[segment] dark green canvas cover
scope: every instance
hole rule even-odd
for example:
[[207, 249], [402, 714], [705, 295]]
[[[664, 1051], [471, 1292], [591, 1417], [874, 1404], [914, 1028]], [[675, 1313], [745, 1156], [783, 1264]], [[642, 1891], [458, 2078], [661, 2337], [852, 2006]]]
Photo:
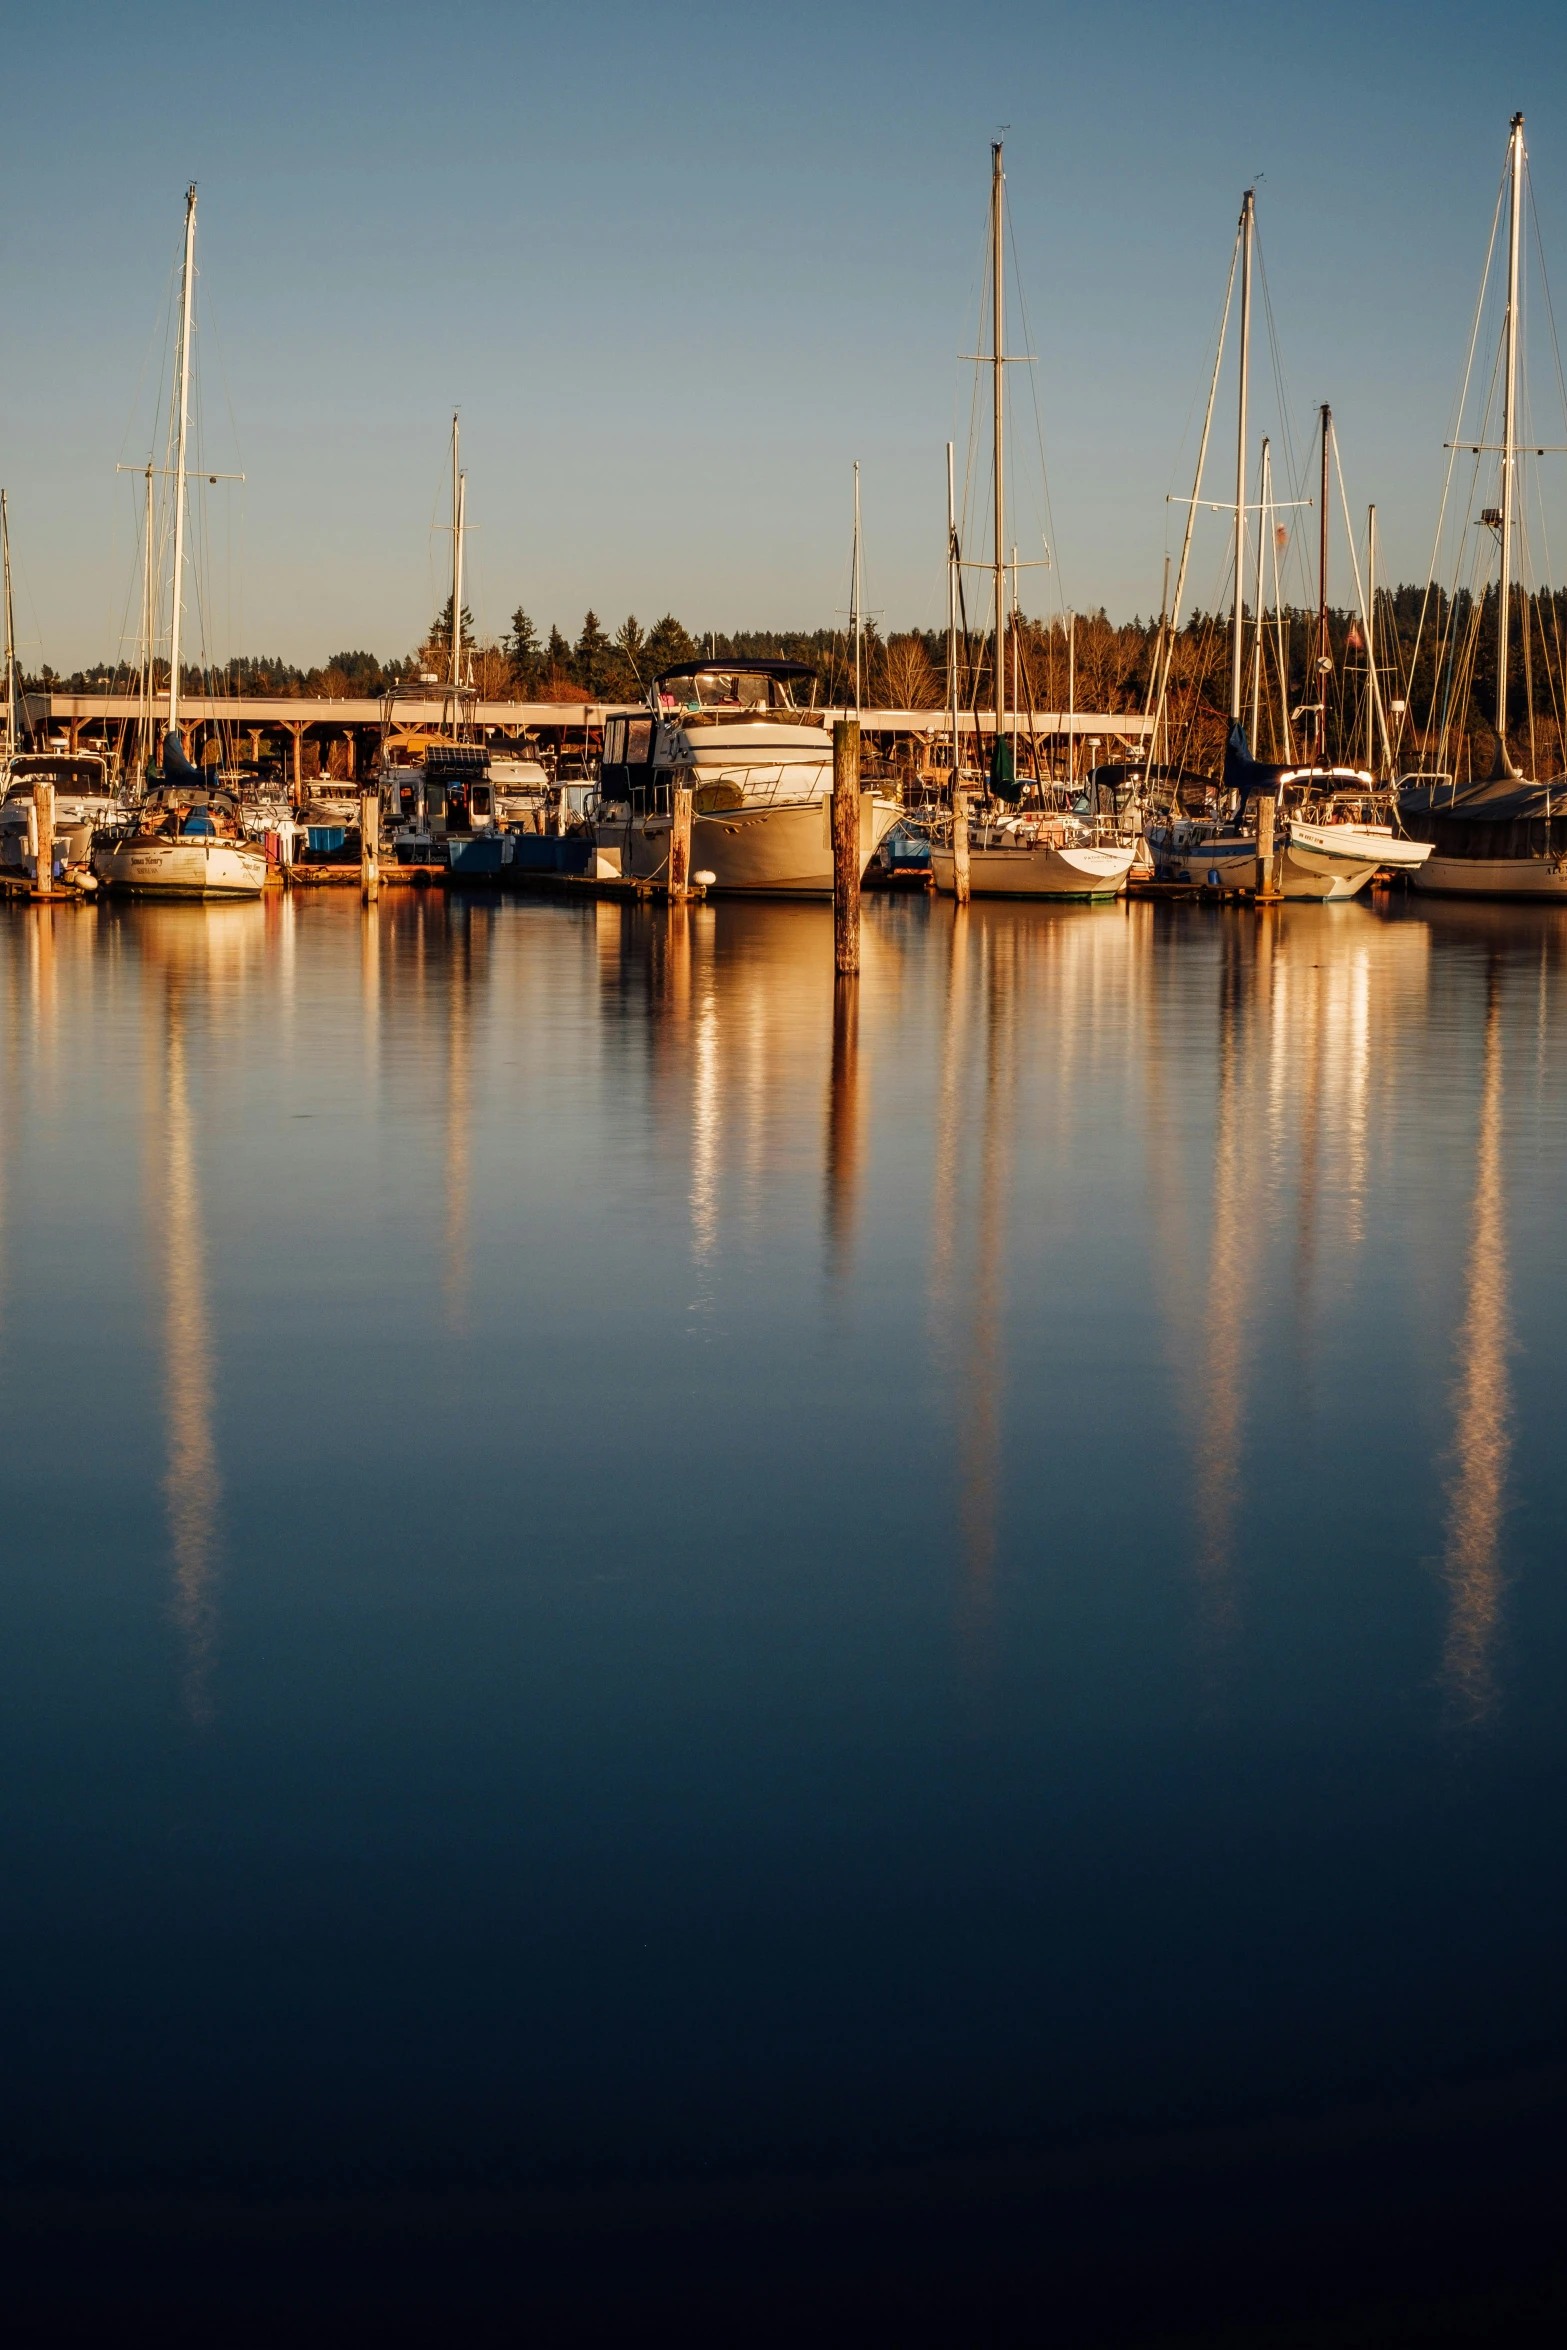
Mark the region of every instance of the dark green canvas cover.
[[1018, 783], [1011, 742], [1003, 735], [996, 741], [990, 766], [989, 787], [994, 797], [1013, 804], [1020, 800], [1021, 791]]

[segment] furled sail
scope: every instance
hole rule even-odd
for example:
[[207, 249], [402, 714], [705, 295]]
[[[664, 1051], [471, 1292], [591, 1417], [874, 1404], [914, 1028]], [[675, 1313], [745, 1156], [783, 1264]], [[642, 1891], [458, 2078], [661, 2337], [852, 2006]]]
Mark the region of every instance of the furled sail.
[[990, 765], [989, 786], [992, 796], [1015, 805], [1021, 798], [1021, 788], [1017, 780], [1012, 744], [1003, 734], [996, 740]]
[[163, 780], [165, 784], [184, 788], [205, 787], [206, 779], [201, 769], [193, 765], [186, 754], [180, 731], [175, 727], [166, 735], [163, 747]]
[[1223, 789], [1237, 792], [1243, 805], [1249, 796], [1276, 793], [1281, 777], [1298, 773], [1297, 769], [1259, 763], [1251, 757], [1244, 726], [1238, 720], [1232, 723], [1226, 745], [1223, 772]]

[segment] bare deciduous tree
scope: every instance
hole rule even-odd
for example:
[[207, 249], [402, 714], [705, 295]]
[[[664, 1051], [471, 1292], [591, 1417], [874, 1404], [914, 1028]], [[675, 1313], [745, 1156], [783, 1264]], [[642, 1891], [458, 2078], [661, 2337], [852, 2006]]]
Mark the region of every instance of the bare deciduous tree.
[[937, 706], [942, 698], [942, 687], [920, 635], [912, 632], [891, 635], [880, 650], [877, 680], [885, 706], [898, 709], [923, 709]]

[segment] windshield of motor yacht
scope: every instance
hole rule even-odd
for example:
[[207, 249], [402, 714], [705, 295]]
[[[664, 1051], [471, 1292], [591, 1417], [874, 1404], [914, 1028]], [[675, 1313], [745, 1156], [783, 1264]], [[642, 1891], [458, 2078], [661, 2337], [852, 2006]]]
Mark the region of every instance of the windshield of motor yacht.
[[694, 713], [709, 711], [750, 715], [794, 712], [796, 707], [790, 687], [795, 681], [769, 673], [737, 667], [729, 670], [711, 669], [688, 675], [665, 676], [656, 682], [657, 705], [664, 711]]
[[40, 781], [53, 783], [57, 791], [71, 795], [109, 797], [109, 787], [106, 762], [95, 755], [31, 753], [18, 755], [10, 762], [10, 780], [6, 793], [7, 798], [31, 798], [34, 784]]

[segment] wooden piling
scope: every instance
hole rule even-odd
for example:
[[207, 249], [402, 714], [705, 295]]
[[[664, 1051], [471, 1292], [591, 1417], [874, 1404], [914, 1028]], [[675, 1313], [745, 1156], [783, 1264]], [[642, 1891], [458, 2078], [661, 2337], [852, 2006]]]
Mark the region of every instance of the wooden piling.
[[1275, 896], [1273, 869], [1274, 849], [1275, 803], [1271, 796], [1259, 795], [1257, 809], [1257, 896], [1260, 901]]
[[835, 969], [840, 978], [857, 976], [860, 966], [860, 765], [861, 739], [858, 719], [841, 719], [834, 723], [833, 791], [831, 809], [834, 882], [833, 886]]
[[678, 783], [673, 787], [671, 799], [671, 823], [668, 874], [669, 895], [672, 903], [683, 903], [689, 890], [693, 804], [693, 792], [689, 783]]
[[54, 812], [55, 788], [52, 782], [39, 780], [33, 786], [33, 819], [35, 863], [34, 895], [47, 898], [53, 895], [54, 831]]
[[967, 904], [970, 898], [970, 869], [967, 794], [955, 780], [952, 797], [954, 888], [955, 902], [960, 905]]
[[377, 901], [379, 888], [379, 824], [380, 804], [378, 791], [367, 789], [360, 793], [361, 861], [361, 899], [367, 905]]

